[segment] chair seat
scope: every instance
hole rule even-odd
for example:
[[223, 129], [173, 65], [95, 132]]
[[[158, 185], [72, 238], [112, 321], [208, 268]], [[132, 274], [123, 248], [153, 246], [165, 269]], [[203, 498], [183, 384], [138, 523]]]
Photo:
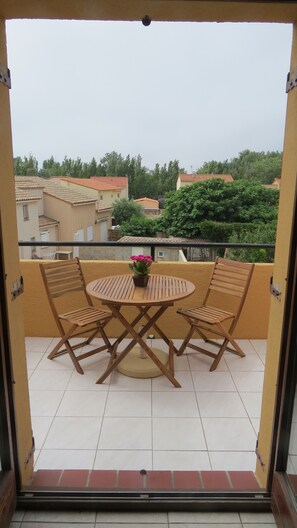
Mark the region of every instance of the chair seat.
[[212, 325], [223, 322], [223, 321], [234, 318], [234, 314], [211, 306], [202, 306], [189, 309], [180, 309], [176, 311], [181, 314], [190, 318], [199, 320], [208, 324]]
[[86, 326], [93, 323], [103, 321], [107, 319], [112, 317], [111, 311], [109, 312], [97, 309], [94, 307], [88, 306], [83, 308], [71, 311], [64, 314], [60, 314], [59, 318], [67, 321], [80, 327]]
[[[40, 264], [40, 269], [53, 316], [59, 331], [61, 338], [51, 351], [47, 357], [51, 360], [65, 354], [69, 354], [75, 368], [78, 373], [83, 374], [83, 370], [79, 362], [92, 355], [106, 351], [111, 354], [112, 350], [112, 345], [105, 332], [104, 328], [114, 316], [110, 311], [96, 308], [92, 302], [86, 291], [86, 285], [79, 259], [75, 258], [65, 261], [56, 261]], [[77, 348], [81, 349], [85, 345], [90, 345], [98, 334], [103, 340], [104, 344], [100, 346], [83, 353], [75, 354]], [[60, 314], [60, 298], [73, 295], [77, 296], [72, 298], [73, 302], [68, 299], [68, 306], [76, 309]], [[77, 338], [79, 335], [84, 337], [77, 343], [72, 344], [72, 338]]]
[[[227, 350], [243, 358], [245, 354], [233, 337], [235, 328], [243, 307], [250, 283], [254, 267], [254, 263], [245, 263], [217, 257], [214, 265], [209, 284], [203, 303], [196, 307], [177, 310], [191, 327], [185, 337], [177, 354], [181, 356], [187, 347], [205, 355], [212, 357], [214, 360], [210, 367], [210, 371], [215, 370], [226, 349]], [[218, 354], [215, 354], [207, 349], [190, 342], [194, 334], [198, 334], [199, 338], [206, 343], [210, 343], [219, 348]], [[232, 313], [223, 309], [216, 307], [216, 303], [229, 309], [234, 306], [234, 310]], [[213, 335], [217, 338], [224, 338], [222, 343], [217, 342], [213, 339]], [[229, 347], [229, 343], [233, 348]]]

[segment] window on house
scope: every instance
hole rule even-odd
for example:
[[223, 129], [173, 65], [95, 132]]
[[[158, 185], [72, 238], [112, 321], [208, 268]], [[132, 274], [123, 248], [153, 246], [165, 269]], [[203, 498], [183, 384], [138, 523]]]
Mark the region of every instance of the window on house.
[[[42, 231], [40, 234], [40, 238], [41, 242], [49, 242], [49, 231]], [[47, 246], [42, 246], [45, 247]]]
[[23, 204], [23, 220], [25, 221], [29, 220], [29, 213], [28, 204]]
[[158, 257], [160, 258], [164, 258], [164, 251], [158, 251], [157, 254]]
[[91, 241], [94, 240], [94, 231], [93, 226], [87, 226], [87, 241]]
[[103, 195], [100, 195], [100, 200], [103, 200]]

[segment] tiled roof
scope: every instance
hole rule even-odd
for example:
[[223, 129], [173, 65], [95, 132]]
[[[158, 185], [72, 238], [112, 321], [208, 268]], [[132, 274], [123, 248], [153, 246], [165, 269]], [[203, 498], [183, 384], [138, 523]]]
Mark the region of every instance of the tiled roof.
[[36, 196], [26, 189], [21, 189], [16, 187], [15, 190], [16, 203], [21, 202], [37, 201], [41, 199], [40, 197]]
[[80, 186], [90, 188], [95, 190], [98, 191], [120, 190], [120, 187], [119, 187], [114, 184], [112, 185], [106, 182], [96, 181], [92, 179], [80, 178], [62, 177], [61, 180], [70, 182]]
[[157, 200], [150, 198], [145, 197], [141, 198], [132, 200], [135, 202], [149, 201], [154, 202], [158, 204], [159, 203], [158, 200]]
[[142, 242], [151, 243], [160, 243], [164, 242], [164, 244], [169, 243], [181, 243], [185, 242], [190, 243], [190, 242], [203, 243], [209, 242], [208, 240], [204, 239], [192, 239], [177, 237], [170, 237], [166, 238], [156, 237], [141, 237], [127, 236], [123, 236], [116, 242], [129, 242], [138, 243], [141, 245]]
[[44, 194], [50, 195], [62, 200], [66, 202], [74, 205], [81, 204], [87, 204], [96, 203], [96, 199], [87, 197], [82, 193], [77, 192], [62, 186], [60, 182], [55, 179], [51, 179], [46, 181], [46, 185], [44, 190]]
[[204, 181], [217, 178], [223, 179], [226, 183], [234, 181], [232, 175], [230, 174], [179, 174], [180, 181], [185, 183], [196, 182]]
[[45, 227], [52, 225], [58, 225], [60, 222], [51, 218], [47, 217], [43, 215], [42, 215], [40, 216], [39, 217], [39, 226], [40, 228]]
[[128, 177], [122, 177], [116, 176], [112, 177], [108, 176], [93, 176], [89, 179], [94, 180], [95, 180], [112, 185], [116, 185], [118, 188], [125, 189], [128, 187]]
[[15, 176], [15, 185], [19, 188], [33, 189], [44, 188], [45, 184], [45, 179], [41, 178], [37, 176]]

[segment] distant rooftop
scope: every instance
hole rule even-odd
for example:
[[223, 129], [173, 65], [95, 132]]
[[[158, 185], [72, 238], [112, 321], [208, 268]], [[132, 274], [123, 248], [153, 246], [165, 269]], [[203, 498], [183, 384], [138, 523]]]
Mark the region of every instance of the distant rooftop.
[[123, 236], [117, 241], [120, 242], [128, 242], [139, 243], [140, 245], [144, 242], [153, 244], [156, 243], [177, 243], [179, 244], [185, 242], [187, 243], [192, 242], [198, 243], [209, 242], [209, 240], [205, 239], [193, 239], [178, 237], [169, 237], [165, 238], [159, 237], [141, 237], [127, 236]]
[[39, 217], [39, 227], [42, 228], [47, 227], [51, 225], [58, 225], [60, 222], [49, 217], [42, 215], [40, 216]]
[[110, 185], [116, 185], [118, 189], [119, 188], [124, 189], [128, 188], [128, 177], [114, 176], [93, 176], [89, 179], [99, 181], [103, 183], [106, 183]]
[[141, 202], [149, 200], [148, 201], [156, 202], [154, 203], [159, 204], [158, 200], [153, 199], [153, 198], [144, 197], [142, 198], [135, 199], [132, 201], [137, 202]]
[[58, 178], [52, 178], [49, 180], [44, 180], [46, 185], [45, 186], [44, 193], [55, 197], [73, 205], [80, 205], [87, 204], [96, 203], [96, 199], [87, 197], [84, 194], [62, 186]]
[[15, 192], [16, 202], [18, 203], [22, 202], [37, 201], [41, 199], [41, 198], [35, 195], [30, 192], [30, 189], [24, 189], [15, 187]]
[[198, 182], [204, 181], [217, 178], [222, 179], [227, 183], [234, 182], [233, 178], [231, 174], [179, 174], [178, 177], [179, 177], [181, 182], [187, 183]]
[[[109, 191], [107, 190], [114, 191], [119, 190], [122, 188], [114, 183], [112, 184], [107, 181], [102, 181], [100, 180], [98, 181], [92, 178], [91, 179], [83, 178], [62, 177], [58, 179], [72, 183], [98, 191]], [[105, 176], [103, 179], [106, 180]]]

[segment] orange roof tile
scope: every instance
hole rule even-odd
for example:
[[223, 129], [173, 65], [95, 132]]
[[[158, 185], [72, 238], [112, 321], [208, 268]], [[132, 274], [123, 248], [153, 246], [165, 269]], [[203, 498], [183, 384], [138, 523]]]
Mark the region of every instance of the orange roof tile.
[[114, 185], [114, 184], [119, 188], [124, 189], [128, 187], [128, 177], [120, 177], [116, 176], [112, 177], [106, 176], [93, 176], [89, 179], [99, 181], [103, 183], [107, 183], [110, 185]]
[[218, 178], [223, 179], [226, 183], [235, 181], [234, 180], [231, 174], [179, 174], [178, 177], [179, 177], [181, 182], [187, 183], [194, 182], [206, 181], [206, 180]]
[[151, 201], [157, 203], [159, 203], [158, 200], [152, 199], [153, 198], [144, 197], [142, 198], [132, 200], [135, 202], [147, 201], [145, 200]]
[[93, 189], [97, 191], [120, 190], [120, 187], [119, 187], [115, 185], [111, 185], [105, 182], [98, 181], [94, 181], [93, 179], [78, 178], [66, 177], [61, 177], [60, 179], [64, 181], [67, 181], [74, 184]]

